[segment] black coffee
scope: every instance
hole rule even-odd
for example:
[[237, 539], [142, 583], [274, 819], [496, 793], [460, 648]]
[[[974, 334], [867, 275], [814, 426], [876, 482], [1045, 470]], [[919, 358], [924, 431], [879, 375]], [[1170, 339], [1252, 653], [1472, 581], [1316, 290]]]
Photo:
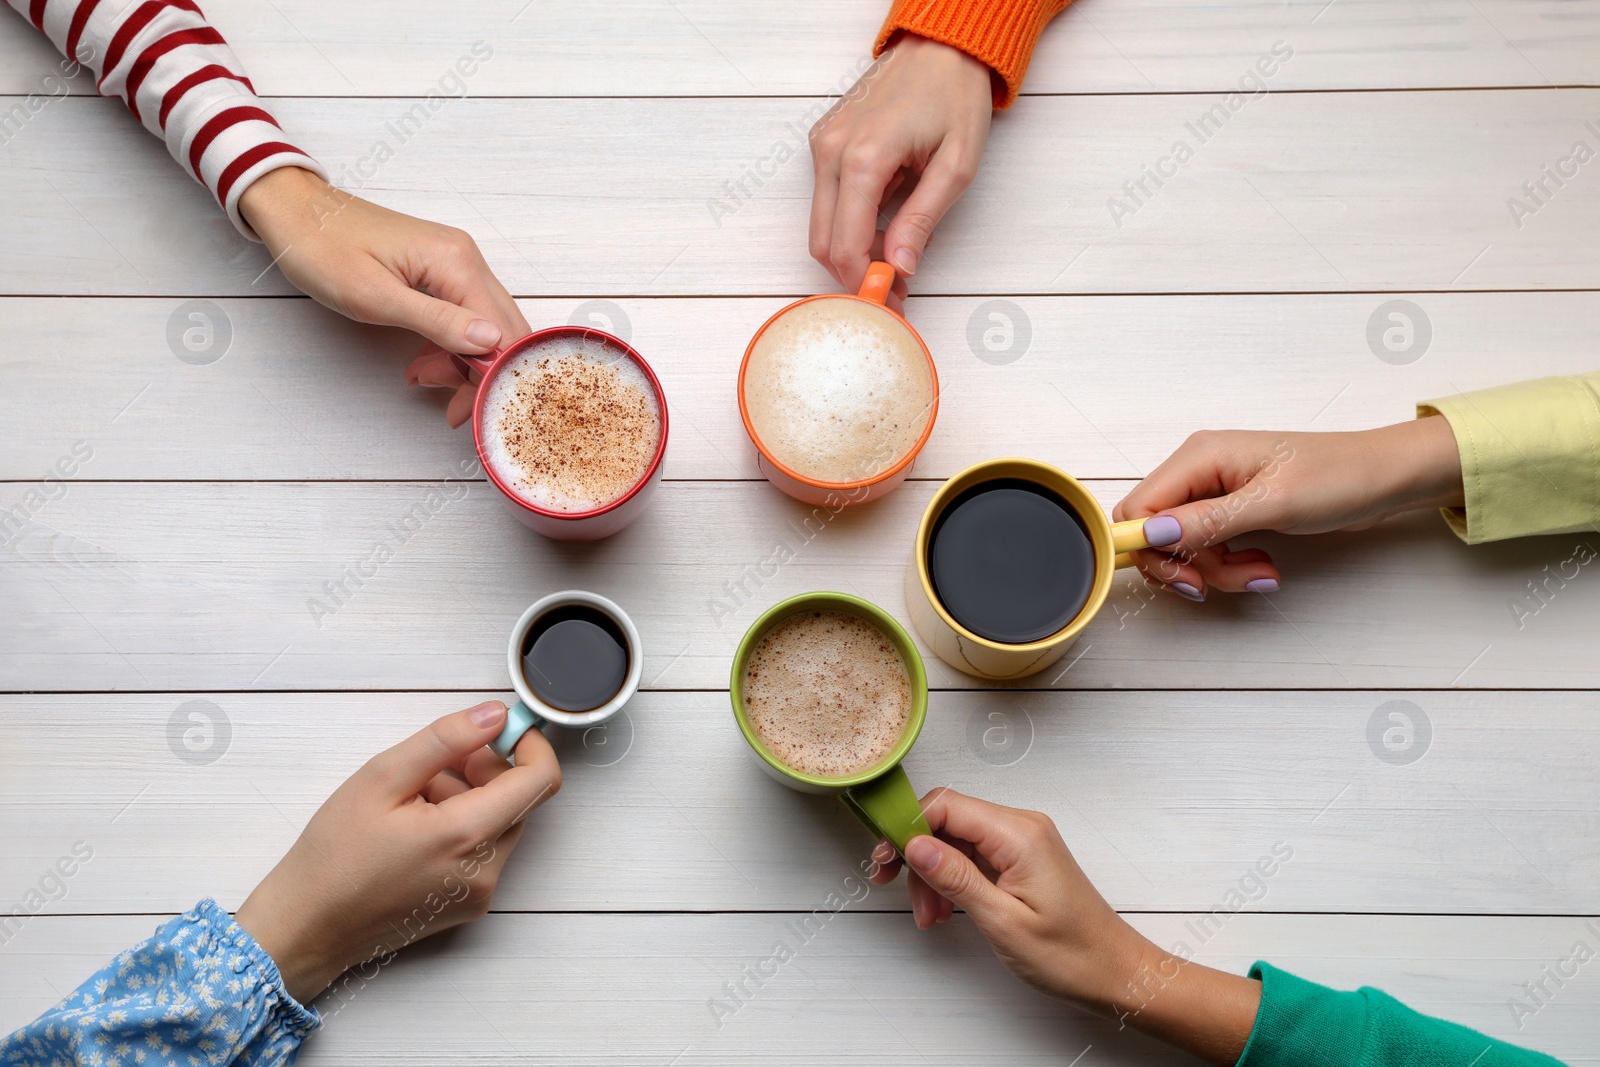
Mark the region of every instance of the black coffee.
[[620, 627], [607, 615], [586, 605], [573, 605], [554, 609], [536, 621], [522, 642], [522, 674], [537, 697], [555, 709], [571, 712], [586, 712], [605, 705], [622, 689], [630, 667], [626, 639]]
[[999, 479], [979, 484], [957, 496], [936, 521], [927, 553], [934, 591], [949, 614], [971, 633], [1004, 644], [1023, 644], [1047, 638], [1070, 623], [1087, 603], [1095, 580], [1095, 560], [1091, 538], [1075, 510], [1055, 493], [1027, 481]]

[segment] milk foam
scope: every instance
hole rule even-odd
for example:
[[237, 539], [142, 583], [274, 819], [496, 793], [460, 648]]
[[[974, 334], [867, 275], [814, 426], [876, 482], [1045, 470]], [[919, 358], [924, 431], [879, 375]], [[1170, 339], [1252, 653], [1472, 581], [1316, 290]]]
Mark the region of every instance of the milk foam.
[[623, 352], [596, 338], [557, 337], [524, 349], [506, 363], [486, 387], [480, 436], [488, 465], [498, 478], [527, 502], [552, 511], [579, 512], [602, 508], [633, 488], [648, 470], [661, 439], [661, 413], [658, 399], [646, 372]]
[[826, 299], [801, 304], [768, 326], [751, 352], [743, 386], [746, 409], [757, 437], [769, 452], [789, 469], [820, 482], [844, 483], [869, 479], [896, 465], [914, 447], [929, 422], [934, 382], [921, 346], [892, 312], [857, 299]]
[[911, 681], [906, 665], [891, 640], [869, 620], [840, 612], [811, 611], [784, 620], [762, 636], [747, 662], [741, 689], [746, 715], [762, 745], [782, 763], [803, 773], [824, 778], [843, 778], [869, 769], [889, 755], [904, 734], [911, 712]]

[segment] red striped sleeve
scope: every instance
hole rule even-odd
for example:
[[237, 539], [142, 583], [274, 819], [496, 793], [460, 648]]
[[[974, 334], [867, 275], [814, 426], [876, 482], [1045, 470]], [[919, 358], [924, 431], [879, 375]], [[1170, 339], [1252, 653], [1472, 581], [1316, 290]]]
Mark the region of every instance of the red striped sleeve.
[[306, 153], [282, 140], [284, 133], [263, 103], [221, 34], [208, 24], [196, 0], [3, 0], [49, 37], [71, 62], [93, 72], [97, 89], [104, 95], [122, 98], [138, 121], [163, 138], [172, 155], [214, 193], [236, 227], [247, 237], [257, 238], [237, 208], [238, 197], [255, 178], [280, 166], [299, 166], [325, 177], [323, 169]]
[[171, 111], [191, 89], [205, 82], [218, 79], [229, 79], [239, 82], [253, 93], [253, 86], [246, 77], [218, 64], [211, 64], [193, 72], [182, 79], [169, 89], [163, 97], [158, 116], [158, 124], [164, 132]]
[[100, 82], [102, 86], [105, 79], [120, 62], [135, 37], [166, 9], [175, 8], [189, 11], [204, 19], [203, 14], [193, 0], [147, 0], [132, 15], [122, 22], [109, 44], [102, 69]]
[[[190, 146], [189, 161], [191, 169], [196, 175], [200, 175], [200, 161], [206, 150], [216, 138], [227, 129], [242, 122], [259, 119], [278, 127], [276, 120], [266, 111], [258, 107], [241, 106], [224, 110], [206, 122], [196, 134]], [[226, 201], [226, 196], [219, 191], [219, 199]]]
[[239, 176], [262, 160], [277, 153], [289, 153], [303, 157], [311, 166], [307, 169], [320, 170], [303, 151], [292, 145], [281, 142], [268, 142], [256, 146], [243, 153], [225, 168], [218, 179], [217, 194], [219, 201], [226, 206], [228, 202], [228, 195]]
[[74, 11], [66, 41], [65, 55], [70, 59], [77, 61], [83, 32], [90, 18], [102, 0], [81, 0]]
[[161, 38], [147, 47], [140, 55], [130, 70], [125, 91], [126, 101], [136, 120], [143, 122], [137, 100], [138, 90], [149, 73], [160, 60], [175, 49], [189, 44], [208, 45], [225, 43], [219, 32], [209, 26], [176, 31]]

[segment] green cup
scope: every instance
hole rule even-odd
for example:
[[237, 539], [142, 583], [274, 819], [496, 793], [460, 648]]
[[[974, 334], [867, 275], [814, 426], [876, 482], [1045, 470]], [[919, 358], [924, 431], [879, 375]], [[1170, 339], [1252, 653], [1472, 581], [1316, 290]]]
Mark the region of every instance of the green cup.
[[[733, 661], [730, 680], [730, 695], [736, 723], [763, 770], [783, 784], [801, 792], [836, 795], [876, 835], [889, 840], [900, 852], [914, 836], [932, 834], [916, 794], [900, 764], [915, 743], [926, 717], [927, 685], [923, 662], [909, 634], [887, 612], [862, 598], [834, 592], [800, 594], [777, 603], [753, 623], [740, 642]], [[890, 752], [876, 766], [843, 778], [824, 778], [806, 774], [787, 766], [765, 748], [751, 725], [743, 702], [743, 682], [748, 660], [758, 642], [777, 624], [807, 610], [851, 614], [867, 620], [891, 640], [905, 663], [911, 683], [911, 707], [905, 732]]]

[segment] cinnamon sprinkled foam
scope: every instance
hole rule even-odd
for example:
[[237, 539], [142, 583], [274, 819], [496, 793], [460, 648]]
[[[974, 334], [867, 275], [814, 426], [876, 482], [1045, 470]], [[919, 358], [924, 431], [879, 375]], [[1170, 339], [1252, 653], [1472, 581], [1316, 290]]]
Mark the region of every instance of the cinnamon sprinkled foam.
[[647, 473], [661, 438], [661, 414], [657, 396], [646, 373], [625, 353], [598, 339], [559, 337], [533, 345], [513, 357], [490, 382], [483, 409], [483, 451], [494, 474], [528, 503], [553, 511], [580, 512], [600, 509], [630, 491]]
[[769, 753], [794, 770], [821, 778], [843, 778], [867, 770], [884, 759], [902, 738], [910, 718], [911, 684], [909, 673], [894, 643], [875, 625], [861, 617], [841, 612], [811, 611], [795, 615], [774, 626], [758, 642], [747, 661], [742, 688], [746, 717]]

